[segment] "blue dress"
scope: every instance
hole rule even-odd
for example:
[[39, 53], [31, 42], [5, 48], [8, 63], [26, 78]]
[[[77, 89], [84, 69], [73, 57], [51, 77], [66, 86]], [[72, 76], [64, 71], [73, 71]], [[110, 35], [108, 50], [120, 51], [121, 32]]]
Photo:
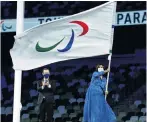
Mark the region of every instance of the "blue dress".
[[106, 78], [102, 77], [104, 78], [100, 79], [100, 76], [104, 74], [104, 72], [97, 72], [95, 71], [92, 76], [91, 82], [89, 88], [88, 87], [85, 100], [84, 111], [83, 122], [116, 122], [116, 117], [114, 113], [110, 107], [105, 99], [105, 97], [103, 91], [105, 91], [106, 79]]

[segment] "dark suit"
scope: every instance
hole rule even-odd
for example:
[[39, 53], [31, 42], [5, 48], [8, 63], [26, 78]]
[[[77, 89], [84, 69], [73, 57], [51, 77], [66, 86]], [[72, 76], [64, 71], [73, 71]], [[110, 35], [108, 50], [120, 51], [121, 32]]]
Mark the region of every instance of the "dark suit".
[[45, 120], [45, 115], [47, 112], [47, 122], [52, 122], [53, 112], [53, 105], [55, 101], [54, 100], [54, 94], [56, 87], [56, 82], [54, 81], [49, 81], [51, 86], [51, 88], [50, 88], [47, 86], [45, 86], [42, 90], [42, 85], [43, 79], [42, 81], [38, 81], [37, 84], [37, 89], [39, 92], [38, 100], [37, 104], [39, 105], [40, 109], [40, 120], [42, 120], [42, 122], [46, 121]]

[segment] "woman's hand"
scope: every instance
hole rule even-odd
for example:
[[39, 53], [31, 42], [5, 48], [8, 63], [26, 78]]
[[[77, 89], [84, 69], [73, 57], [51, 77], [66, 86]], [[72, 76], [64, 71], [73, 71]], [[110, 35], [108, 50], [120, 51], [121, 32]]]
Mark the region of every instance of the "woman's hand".
[[109, 67], [108, 69], [103, 72], [107, 73], [111, 71], [110, 70]]
[[108, 91], [105, 91], [105, 95], [108, 95]]

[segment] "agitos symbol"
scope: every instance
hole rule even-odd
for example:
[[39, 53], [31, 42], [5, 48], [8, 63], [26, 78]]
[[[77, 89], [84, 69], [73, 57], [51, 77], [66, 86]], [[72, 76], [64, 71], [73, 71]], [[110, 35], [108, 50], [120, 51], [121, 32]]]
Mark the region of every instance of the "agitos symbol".
[[3, 19], [0, 23], [2, 26], [2, 30], [5, 31], [8, 29], [12, 29], [12, 24], [11, 26], [7, 26], [4, 24], [4, 20]]
[[[63, 37], [60, 41], [53, 45], [48, 47], [42, 47], [38, 44], [40, 43], [38, 41], [36, 45], [36, 50], [39, 52], [47, 52], [52, 50], [56, 47], [63, 41], [65, 37]], [[61, 49], [57, 49], [58, 52], [65, 52], [71, 49], [72, 46], [74, 41], [75, 34], [73, 28], [72, 31], [71, 29], [72, 33], [69, 41], [65, 48]], [[79, 25], [83, 28], [83, 32], [78, 36], [82, 36], [85, 35], [88, 31], [89, 29], [87, 24], [81, 21], [72, 21], [69, 23], [74, 23]]]

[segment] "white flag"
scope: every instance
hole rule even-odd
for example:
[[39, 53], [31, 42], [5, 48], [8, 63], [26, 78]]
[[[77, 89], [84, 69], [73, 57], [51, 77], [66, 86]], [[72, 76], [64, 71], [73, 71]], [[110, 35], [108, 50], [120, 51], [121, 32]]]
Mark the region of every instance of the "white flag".
[[109, 54], [109, 50], [110, 50], [112, 46], [111, 39], [112, 26], [115, 12], [115, 2], [109, 2], [102, 5], [83, 12], [70, 16], [66, 17], [62, 19], [43, 24], [36, 27], [30, 29], [26, 31], [20, 35], [15, 37], [15, 42], [13, 47], [10, 51], [11, 55], [13, 61], [14, 69], [24, 70], [28, 70], [46, 65], [52, 63], [65, 60], [80, 58], [84, 57], [88, 57], [100, 55]]

